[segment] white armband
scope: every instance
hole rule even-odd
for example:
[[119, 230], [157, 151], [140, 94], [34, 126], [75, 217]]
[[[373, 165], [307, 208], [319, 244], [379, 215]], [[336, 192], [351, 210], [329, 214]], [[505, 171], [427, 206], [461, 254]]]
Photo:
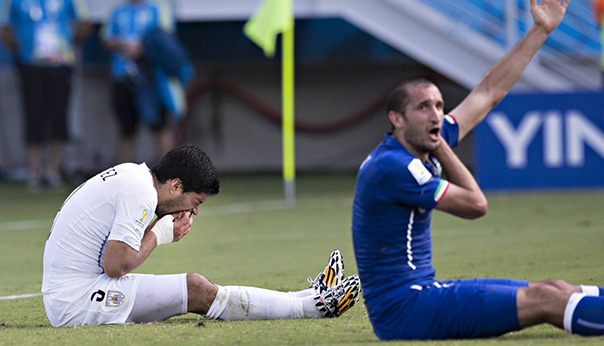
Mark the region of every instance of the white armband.
[[174, 219], [171, 214], [166, 215], [156, 222], [156, 224], [152, 227], [150, 231], [154, 233], [156, 237], [157, 242], [157, 246], [163, 244], [172, 243], [174, 234], [173, 233]]

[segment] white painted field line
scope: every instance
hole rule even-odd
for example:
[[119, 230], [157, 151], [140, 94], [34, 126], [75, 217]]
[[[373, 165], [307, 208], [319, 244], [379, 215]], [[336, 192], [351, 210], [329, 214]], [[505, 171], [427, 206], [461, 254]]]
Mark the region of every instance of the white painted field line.
[[38, 228], [45, 227], [49, 228], [52, 222], [52, 219], [47, 219], [43, 220], [28, 220], [16, 221], [4, 222], [0, 223], [0, 232], [13, 231], [24, 230], [28, 230]]
[[252, 202], [236, 203], [224, 205], [208, 206], [202, 206], [200, 209], [199, 215], [214, 215], [237, 214], [266, 211], [274, 211], [279, 210], [292, 209], [296, 207], [324, 209], [326, 207], [337, 205], [351, 205], [353, 200], [346, 198], [340, 198], [336, 199], [328, 198], [317, 199], [305, 199], [293, 205], [289, 205], [283, 200], [272, 200], [257, 202]]
[[[200, 215], [224, 215], [239, 214], [266, 211], [274, 211], [288, 209], [296, 207], [309, 208], [318, 208], [322, 209], [330, 206], [351, 203], [349, 199], [340, 198], [338, 199], [314, 199], [310, 200], [306, 199], [293, 206], [288, 205], [282, 200], [273, 200], [258, 202], [253, 202], [237, 203], [215, 206], [211, 205], [200, 208]], [[0, 232], [16, 231], [21, 230], [29, 230], [39, 228], [49, 228], [52, 223], [52, 219], [40, 219], [36, 220], [26, 220], [18, 221], [0, 222]]]
[[34, 294], [28, 294], [18, 295], [4, 296], [0, 296], [0, 300], [11, 300], [25, 298], [36, 297], [42, 295], [42, 293], [36, 293]]
[[[271, 201], [256, 202], [236, 203], [224, 205], [210, 206], [205, 206], [200, 209], [200, 215], [223, 215], [247, 213], [253, 212], [282, 210], [296, 207], [288, 205], [282, 200], [269, 200]], [[22, 230], [36, 229], [42, 227], [49, 227], [53, 220], [29, 220], [5, 222], [0, 223], [0, 232]], [[307, 208], [316, 208], [323, 209], [330, 206], [337, 205], [347, 205], [351, 203], [351, 200], [347, 198], [342, 198], [338, 199], [319, 199], [305, 200], [296, 204], [298, 207]], [[0, 296], [0, 300], [8, 300], [35, 297], [42, 295], [40, 293], [30, 294], [4, 296]]]

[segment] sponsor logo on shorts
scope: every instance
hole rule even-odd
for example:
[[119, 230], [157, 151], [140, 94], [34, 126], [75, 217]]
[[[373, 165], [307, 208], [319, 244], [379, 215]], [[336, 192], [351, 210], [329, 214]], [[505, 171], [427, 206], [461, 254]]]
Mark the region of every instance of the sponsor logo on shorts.
[[125, 297], [121, 292], [115, 291], [108, 291], [107, 294], [106, 302], [106, 306], [113, 307], [117, 307], [121, 306], [124, 302], [125, 301]]
[[90, 301], [95, 300], [98, 302], [100, 302], [104, 300], [105, 296], [105, 292], [101, 290], [99, 290], [95, 292], [92, 293]]

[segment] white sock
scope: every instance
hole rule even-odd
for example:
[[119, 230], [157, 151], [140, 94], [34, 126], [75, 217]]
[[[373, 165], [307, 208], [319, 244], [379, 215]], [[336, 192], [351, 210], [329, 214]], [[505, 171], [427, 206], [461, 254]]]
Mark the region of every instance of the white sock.
[[600, 296], [600, 290], [598, 286], [582, 285], [580, 285], [582, 292], [585, 296]]
[[300, 292], [292, 292], [288, 293], [252, 287], [240, 286], [218, 286], [218, 291], [215, 299], [206, 316], [210, 318], [224, 320], [254, 320], [277, 319], [289, 319], [307, 317], [322, 317], [321, 313], [316, 309], [314, 295], [309, 295], [302, 297], [294, 296]]
[[563, 318], [563, 327], [568, 333], [572, 333], [572, 323], [573, 315], [577, 306], [580, 301], [586, 295], [577, 293], [572, 293], [567, 302], [564, 313]]
[[299, 297], [301, 298], [310, 296], [314, 297], [316, 295], [316, 291], [312, 288], [308, 288], [300, 291], [290, 292], [285, 293], [295, 297]]

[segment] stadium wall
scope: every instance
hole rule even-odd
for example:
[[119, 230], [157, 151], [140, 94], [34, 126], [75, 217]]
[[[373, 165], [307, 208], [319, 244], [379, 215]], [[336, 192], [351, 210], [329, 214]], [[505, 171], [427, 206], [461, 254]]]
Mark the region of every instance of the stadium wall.
[[[446, 104], [454, 106], [467, 91], [455, 83], [339, 19], [296, 21], [296, 92], [295, 107], [297, 124], [296, 139], [296, 165], [298, 172], [354, 172], [368, 153], [389, 129], [382, 101], [389, 88], [409, 76], [422, 76], [436, 80], [445, 91]], [[196, 67], [196, 79], [190, 84], [189, 103], [190, 112], [177, 129], [177, 143], [194, 143], [208, 152], [221, 172], [229, 173], [252, 172], [281, 172], [281, 128], [279, 122], [281, 107], [281, 68], [279, 54], [271, 59], [264, 57], [261, 50], [241, 35], [242, 22], [189, 23], [179, 23], [179, 35], [187, 47]], [[117, 125], [110, 104], [109, 60], [98, 39], [99, 25], [95, 25], [95, 33], [80, 50], [80, 64], [75, 68], [73, 97], [70, 112], [71, 141], [67, 147], [63, 166], [68, 175], [92, 174], [114, 164], [119, 141]], [[26, 159], [23, 137], [19, 82], [9, 54], [0, 45], [0, 170], [23, 179]], [[146, 127], [141, 127], [137, 142], [136, 160], [151, 163], [158, 157], [153, 136]], [[313, 40], [318, 33], [327, 33], [321, 40]]]

